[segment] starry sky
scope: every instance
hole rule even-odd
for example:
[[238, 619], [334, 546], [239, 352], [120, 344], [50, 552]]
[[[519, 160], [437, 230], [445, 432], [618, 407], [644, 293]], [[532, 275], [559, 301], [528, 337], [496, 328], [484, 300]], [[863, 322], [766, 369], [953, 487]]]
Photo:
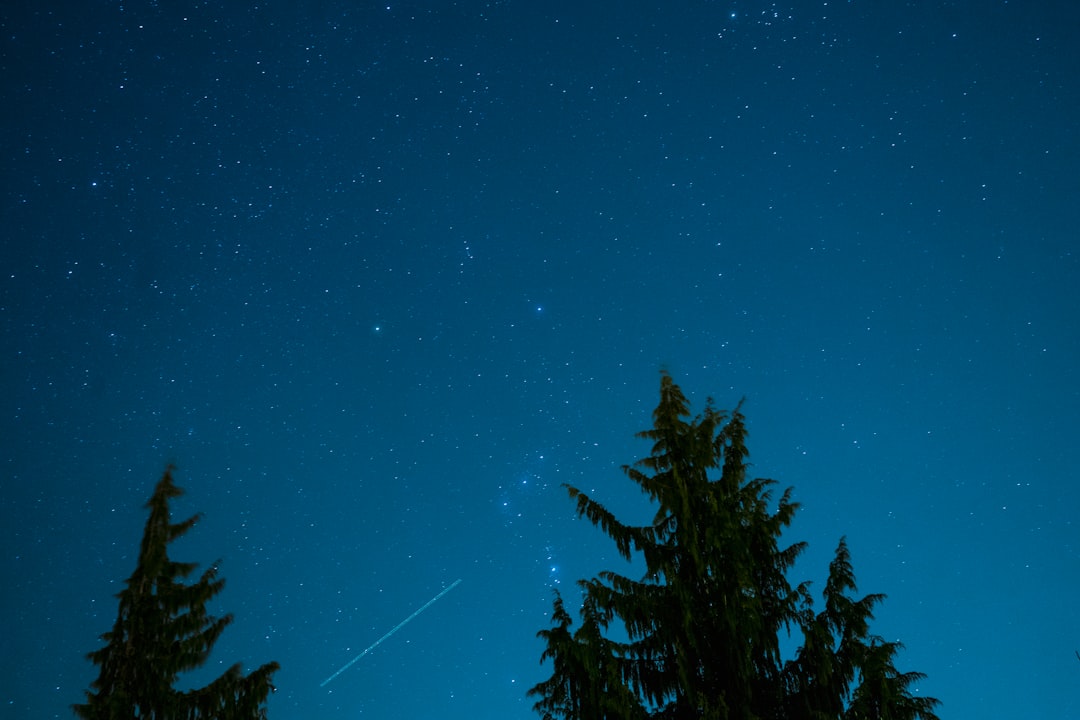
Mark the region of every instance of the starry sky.
[[[811, 544], [791, 578], [821, 585], [839, 536], [847, 535], [861, 592], [887, 593], [873, 629], [906, 645], [899, 667], [928, 673], [918, 692], [942, 699], [941, 717], [1079, 717], [1080, 486], [1073, 455], [1080, 426], [1079, 143], [1080, 4], [963, 0], [953, 2], [555, 1], [43, 1], [0, 8], [0, 430], [1, 718], [65, 718], [98, 672], [84, 658], [116, 619], [115, 593], [133, 569], [148, 496], [169, 461], [186, 492], [174, 516], [206, 515], [171, 555], [207, 566], [219, 557], [227, 585], [213, 609], [236, 615], [195, 684], [236, 663], [281, 662], [270, 718], [535, 718], [524, 691], [549, 675], [535, 632], [548, 626], [553, 586], [575, 599], [574, 579], [624, 567], [603, 534], [575, 516], [561, 483], [581, 486], [629, 521], [648, 510], [619, 468], [649, 453], [633, 433], [648, 427], [665, 367], [700, 409], [709, 395], [729, 409], [744, 396], [754, 473], [794, 487], [802, 508], [787, 539]], [[320, 683], [458, 578], [462, 582], [324, 688]]]

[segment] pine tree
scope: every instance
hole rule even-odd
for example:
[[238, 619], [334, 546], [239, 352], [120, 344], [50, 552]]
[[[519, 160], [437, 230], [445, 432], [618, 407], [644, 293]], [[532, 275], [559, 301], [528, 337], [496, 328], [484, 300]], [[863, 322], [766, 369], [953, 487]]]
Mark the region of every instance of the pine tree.
[[[541, 661], [550, 660], [555, 673], [530, 691], [545, 719], [584, 720], [654, 718], [658, 720], [747, 720], [900, 717], [932, 719], [936, 700], [911, 696], [910, 684], [922, 675], [897, 673], [891, 662], [896, 650], [868, 633], [873, 608], [884, 596], [850, 597], [856, 586], [846, 544], [842, 539], [825, 588], [825, 610], [815, 615], [808, 582], [792, 587], [786, 576], [806, 544], [781, 545], [781, 536], [798, 510], [790, 488], [774, 499], [774, 481], [747, 478], [746, 421], [739, 406], [728, 416], [708, 402], [703, 413], [691, 419], [689, 404], [678, 385], [664, 373], [652, 428], [638, 435], [652, 442], [651, 455], [623, 471], [657, 508], [650, 525], [627, 525], [576, 487], [567, 488], [580, 513], [611, 538], [624, 559], [640, 558], [646, 573], [639, 581], [609, 570], [578, 584], [583, 591], [582, 628], [570, 635], [570, 616], [557, 595], [552, 629], [538, 635], [548, 643]], [[793, 660], [781, 658], [781, 632], [802, 631], [804, 642]], [[626, 642], [611, 641], [602, 634], [616, 617], [625, 629]], [[619, 701], [598, 706], [594, 697], [615, 696]]]
[[541, 698], [535, 707], [546, 720], [562, 717], [621, 718], [644, 720], [647, 716], [637, 696], [625, 683], [622, 663], [617, 655], [619, 645], [604, 637], [603, 633], [611, 617], [602, 614], [594, 601], [587, 599], [582, 610], [583, 625], [573, 634], [569, 629], [573, 622], [556, 590], [553, 611], [554, 629], [539, 631], [538, 636], [546, 641], [548, 647], [543, 659], [551, 658], [555, 667], [552, 678], [529, 690], [527, 695]]
[[244, 676], [238, 663], [208, 685], [191, 691], [177, 691], [173, 687], [179, 675], [204, 664], [222, 631], [232, 622], [232, 616], [215, 617], [208, 614], [206, 604], [223, 590], [225, 581], [218, 576], [218, 563], [214, 563], [193, 584], [183, 583], [197, 568], [197, 564], [176, 562], [168, 557], [168, 544], [187, 533], [200, 518], [199, 514], [179, 523], [171, 523], [169, 502], [184, 492], [173, 483], [171, 466], [166, 469], [146, 507], [149, 511], [136, 568], [118, 595], [119, 613], [113, 629], [102, 636], [105, 646], [86, 655], [101, 670], [87, 694], [87, 703], [73, 706], [76, 716], [88, 720], [264, 720], [266, 696], [272, 691], [271, 676], [280, 667], [273, 661]]

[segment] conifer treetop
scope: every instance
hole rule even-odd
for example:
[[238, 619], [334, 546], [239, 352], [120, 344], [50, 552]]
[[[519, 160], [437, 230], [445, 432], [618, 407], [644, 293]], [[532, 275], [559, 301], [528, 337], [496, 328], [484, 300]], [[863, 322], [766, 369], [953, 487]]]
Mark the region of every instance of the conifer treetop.
[[184, 493], [173, 481], [174, 466], [168, 466], [146, 505], [149, 513], [140, 545], [138, 564], [118, 595], [118, 616], [112, 630], [101, 636], [105, 646], [86, 655], [100, 670], [84, 704], [72, 706], [76, 715], [87, 720], [130, 720], [134, 718], [158, 720], [256, 720], [265, 717], [265, 699], [272, 690], [271, 679], [279, 664], [267, 663], [245, 677], [238, 663], [205, 687], [182, 692], [173, 688], [180, 674], [204, 665], [217, 639], [234, 618], [229, 614], [217, 618], [207, 613], [207, 604], [225, 588], [225, 581], [219, 575], [217, 560], [191, 584], [183, 582], [199, 567], [195, 562], [175, 562], [168, 555], [168, 545], [187, 533], [202, 517], [197, 514], [176, 524], [171, 521], [170, 502]]

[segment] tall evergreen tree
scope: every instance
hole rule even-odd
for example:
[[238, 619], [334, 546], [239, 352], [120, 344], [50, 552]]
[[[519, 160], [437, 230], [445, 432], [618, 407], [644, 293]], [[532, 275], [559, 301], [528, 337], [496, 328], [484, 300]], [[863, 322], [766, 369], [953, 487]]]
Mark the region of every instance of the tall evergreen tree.
[[[921, 675], [897, 673], [891, 662], [896, 650], [868, 634], [872, 608], [883, 596], [850, 597], [856, 586], [846, 544], [842, 539], [825, 588], [825, 610], [815, 615], [808, 582], [792, 587], [786, 576], [806, 544], [781, 545], [781, 536], [798, 510], [790, 488], [774, 499], [774, 481], [747, 478], [746, 422], [739, 407], [728, 416], [708, 402], [702, 415], [691, 418], [688, 400], [665, 372], [651, 429], [638, 434], [652, 443], [652, 454], [623, 471], [657, 507], [651, 523], [641, 526], [627, 524], [577, 488], [567, 486], [579, 512], [610, 537], [624, 559], [641, 559], [646, 571], [639, 581], [609, 570], [579, 583], [583, 591], [582, 628], [570, 634], [570, 615], [557, 595], [552, 629], [538, 634], [548, 644], [541, 661], [551, 660], [554, 674], [529, 692], [546, 720], [600, 720], [650, 717], [659, 720], [770, 720], [784, 718], [828, 719], [905, 717], [934, 720], [935, 699], [913, 697], [910, 685]], [[781, 658], [781, 632], [802, 631], [804, 642], [793, 660]], [[602, 635], [615, 617], [624, 625], [626, 642], [617, 642]], [[600, 705], [593, 699], [602, 695], [619, 697], [618, 701]]]
[[87, 703], [72, 706], [77, 716], [86, 720], [264, 720], [266, 696], [272, 691], [271, 676], [280, 667], [273, 661], [244, 676], [238, 663], [204, 688], [178, 692], [173, 686], [180, 674], [203, 665], [223, 630], [232, 622], [232, 616], [215, 617], [208, 614], [206, 604], [224, 589], [225, 580], [219, 577], [216, 562], [191, 584], [182, 582], [196, 570], [198, 564], [175, 562], [168, 557], [168, 545], [193, 527], [200, 514], [178, 523], [171, 523], [169, 502], [184, 492], [173, 483], [171, 466], [166, 469], [146, 507], [150, 510], [142, 539], [137, 567], [118, 596], [120, 609], [113, 629], [102, 636], [105, 646], [87, 656], [101, 671], [87, 693]]

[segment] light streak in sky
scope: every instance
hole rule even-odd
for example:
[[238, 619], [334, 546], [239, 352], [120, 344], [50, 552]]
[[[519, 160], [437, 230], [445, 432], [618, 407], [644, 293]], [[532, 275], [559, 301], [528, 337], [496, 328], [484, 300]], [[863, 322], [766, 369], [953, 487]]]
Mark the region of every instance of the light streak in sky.
[[463, 580], [459, 578], [399, 623], [333, 674], [320, 683], [320, 687], [324, 687], [380, 644], [390, 637], [405, 625], [457, 586]]

